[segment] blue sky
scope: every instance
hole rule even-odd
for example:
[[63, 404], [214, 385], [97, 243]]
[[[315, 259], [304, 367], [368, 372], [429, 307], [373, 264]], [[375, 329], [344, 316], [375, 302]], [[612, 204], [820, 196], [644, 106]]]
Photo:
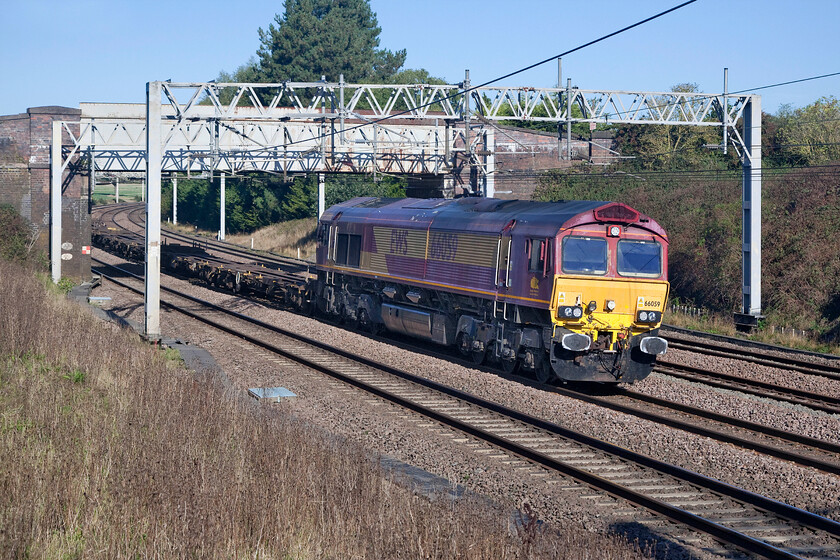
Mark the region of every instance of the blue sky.
[[[145, 0], [0, 0], [5, 21], [0, 36], [0, 73], [5, 79], [0, 92], [0, 115], [19, 113], [36, 106], [55, 105], [77, 107], [80, 102], [144, 102], [145, 83], [152, 80], [203, 81], [215, 78], [221, 69], [231, 71], [254, 55], [259, 45], [258, 27], [266, 28], [283, 8], [282, 0], [251, 0], [237, 4], [212, 0]], [[840, 71], [840, 47], [837, 42], [840, 0], [700, 0], [685, 8], [564, 58], [563, 73], [580, 89], [667, 91], [675, 83], [696, 82], [702, 92], [721, 92], [724, 66], [729, 68], [730, 92]], [[462, 80], [467, 67], [475, 85], [555, 55], [679, 4], [681, 0], [590, 0], [586, 2], [563, 0], [370, 0], [382, 28], [381, 46], [393, 50], [407, 48], [406, 67], [423, 69], [454, 84]], [[840, 96], [840, 75], [824, 79], [761, 91], [763, 110], [775, 113], [783, 102], [802, 107], [825, 95]], [[506, 80], [503, 85], [550, 87], [557, 83], [557, 65], [552, 63]]]

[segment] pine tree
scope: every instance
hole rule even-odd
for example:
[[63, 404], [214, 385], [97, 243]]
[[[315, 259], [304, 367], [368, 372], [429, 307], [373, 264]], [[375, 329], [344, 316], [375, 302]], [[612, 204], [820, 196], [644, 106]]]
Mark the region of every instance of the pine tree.
[[393, 53], [386, 49], [378, 49], [381, 30], [367, 0], [285, 0], [285, 14], [275, 16], [275, 24], [270, 24], [267, 30], [259, 29], [261, 45], [258, 51], [260, 82], [317, 81], [324, 75], [328, 80], [337, 81], [342, 73], [346, 82], [383, 81], [394, 75], [404, 63], [406, 53], [404, 49]]
[[311, 175], [304, 178], [296, 178], [292, 184], [288, 193], [282, 203], [282, 213], [284, 220], [289, 220], [309, 217], [313, 217], [317, 215], [318, 194], [317, 175]]

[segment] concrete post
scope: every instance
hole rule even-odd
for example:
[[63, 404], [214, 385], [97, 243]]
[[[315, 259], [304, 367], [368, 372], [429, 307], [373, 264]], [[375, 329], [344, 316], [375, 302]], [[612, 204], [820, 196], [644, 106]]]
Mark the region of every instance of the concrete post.
[[61, 147], [62, 130], [60, 121], [53, 121], [52, 126], [51, 161], [51, 181], [50, 214], [51, 223], [50, 252], [52, 281], [57, 284], [61, 277], [61, 255], [62, 233], [62, 180], [62, 173], [63, 169]]
[[[466, 155], [471, 181], [473, 176], [473, 164], [471, 155], [470, 134], [471, 117], [470, 104], [470, 73], [469, 69], [465, 69], [465, 78], [463, 83], [464, 97], [464, 113], [465, 135], [465, 157]], [[474, 194], [478, 187], [478, 185], [470, 184], [470, 191]]]
[[160, 268], [161, 254], [160, 250], [161, 232], [161, 175], [162, 159], [161, 136], [161, 82], [148, 82], [147, 87], [147, 106], [146, 119], [147, 141], [146, 145], [147, 161], [145, 192], [148, 201], [146, 205], [146, 245], [144, 310], [145, 308], [145, 335], [151, 341], [157, 341], [160, 337]]
[[761, 97], [754, 94], [746, 104], [744, 111], [744, 142], [746, 150], [743, 163], [743, 197], [742, 201], [743, 213], [743, 313], [756, 317], [761, 315], [761, 178], [762, 171], [761, 154]]
[[722, 99], [722, 115], [723, 119], [722, 126], [723, 133], [722, 137], [723, 153], [726, 156], [728, 148], [728, 101], [727, 97], [728, 93], [728, 68], [724, 68], [724, 89]]
[[567, 77], [566, 98], [566, 108], [567, 112], [566, 129], [566, 159], [570, 162], [572, 158], [571, 151], [571, 138], [572, 116], [572, 96], [571, 79]]
[[115, 202], [119, 204], [119, 191], [120, 183], [119, 176], [117, 176], [115, 180]]
[[489, 198], [495, 198], [495, 135], [493, 130], [489, 129], [485, 129], [485, 150], [486, 154], [485, 159], [486, 163], [485, 168], [485, 196]]
[[89, 161], [89, 190], [88, 194], [89, 208], [90, 210], [91, 206], [96, 184], [96, 173], [95, 152], [92, 145], [88, 151], [90, 160]]
[[343, 147], [346, 142], [345, 133], [345, 96], [344, 98], [345, 90], [344, 74], [340, 74], [339, 79], [339, 100], [340, 108], [339, 106], [340, 124], [340, 141]]
[[[558, 146], [557, 151], [558, 155], [558, 159], [563, 160], [562, 147], [562, 123], [558, 118], [557, 127], [557, 132]], [[562, 58], [558, 57], [558, 75], [557, 86], [559, 91], [562, 87]], [[558, 91], [557, 96], [557, 104], [558, 110], [562, 110], [562, 92]]]

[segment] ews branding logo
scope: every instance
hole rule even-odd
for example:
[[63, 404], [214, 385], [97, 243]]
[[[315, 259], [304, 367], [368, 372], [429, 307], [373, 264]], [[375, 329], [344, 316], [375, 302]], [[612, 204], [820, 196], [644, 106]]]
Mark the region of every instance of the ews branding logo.
[[[432, 232], [429, 237], [428, 256], [429, 260], [452, 261], [455, 259], [458, 247], [458, 238], [457, 234], [451, 233], [436, 233]], [[409, 232], [406, 230], [399, 230], [395, 229], [391, 231], [389, 252], [390, 254], [407, 255], [409, 251]]]
[[390, 253], [406, 255], [408, 251], [408, 232], [405, 230], [392, 230], [390, 244]]

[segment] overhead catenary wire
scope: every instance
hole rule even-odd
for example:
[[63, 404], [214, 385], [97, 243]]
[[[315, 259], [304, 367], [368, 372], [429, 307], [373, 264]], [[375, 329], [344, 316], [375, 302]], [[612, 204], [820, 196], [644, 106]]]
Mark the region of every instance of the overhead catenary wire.
[[[815, 76], [782, 82], [725, 93], [727, 97], [740, 95], [749, 92], [756, 91], [820, 79], [836, 76], [840, 75], [840, 72], [834, 72]], [[697, 94], [682, 98], [674, 102], [657, 105], [656, 108], [662, 110], [682, 104], [724, 96], [724, 93], [719, 94]], [[607, 113], [598, 117], [599, 119], [620, 116], [638, 111], [638, 109], [630, 109], [630, 110]], [[673, 92], [659, 92], [666, 95], [673, 94], [677, 95], [683, 93], [693, 93], [687, 92], [671, 91]], [[813, 122], [827, 122], [840, 119], [826, 119]], [[655, 124], [653, 123], [637, 123], [640, 124]], [[672, 123], [678, 125], [680, 123]]]
[[[436, 104], [455, 99], [460, 96], [469, 94], [471, 92], [548, 63], [628, 31], [680, 9], [696, 2], [698, 0], [686, 0], [678, 5], [588, 42], [540, 61], [518, 69], [501, 76], [468, 88], [464, 88], [453, 94], [389, 115], [384, 116], [377, 119], [373, 119], [366, 123], [352, 126], [345, 129], [345, 132], [381, 123], [405, 115], [422, 108], [430, 107]], [[301, 143], [319, 140], [328, 137], [327, 133], [304, 140], [299, 140], [273, 146], [267, 146], [260, 149], [270, 149], [289, 146]]]
[[[641, 170], [593, 173], [564, 173], [554, 169], [544, 170], [497, 170], [496, 175], [507, 173], [521, 177], [535, 178], [546, 177], [552, 174], [582, 179], [601, 179], [614, 177], [618, 175], [651, 176], [678, 176], [682, 178], [698, 178], [720, 180], [728, 180], [740, 178], [743, 170], [737, 169], [705, 169], [683, 170], [665, 170], [649, 171]], [[760, 171], [763, 176], [786, 173], [793, 171], [807, 171], [813, 174], [823, 176], [836, 176], [840, 170], [840, 164], [826, 164], [828, 165], [761, 167]], [[754, 173], [760, 170], [752, 170]]]

